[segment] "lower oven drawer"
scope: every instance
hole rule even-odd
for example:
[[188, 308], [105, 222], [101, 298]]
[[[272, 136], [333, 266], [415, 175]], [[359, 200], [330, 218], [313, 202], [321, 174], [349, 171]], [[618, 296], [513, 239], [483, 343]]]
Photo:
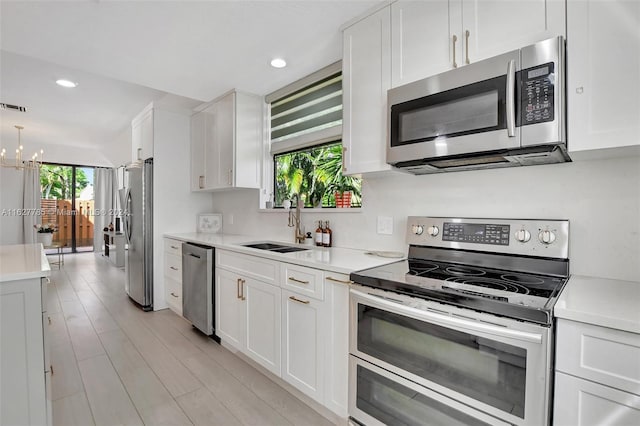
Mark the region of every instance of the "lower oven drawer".
[[353, 356], [350, 356], [349, 405], [349, 416], [358, 422], [367, 426], [378, 426], [395, 424], [414, 425], [504, 425], [508, 424], [415, 383]]

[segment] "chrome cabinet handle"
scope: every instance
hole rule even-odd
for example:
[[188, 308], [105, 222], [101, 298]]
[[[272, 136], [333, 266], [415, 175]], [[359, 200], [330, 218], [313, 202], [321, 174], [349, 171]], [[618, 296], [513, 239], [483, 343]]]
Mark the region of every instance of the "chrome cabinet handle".
[[241, 284], [241, 280], [239, 277], [237, 280], [237, 299], [241, 299], [240, 288]]
[[345, 162], [347, 148], [348, 147], [344, 146], [342, 148], [342, 171], [345, 172], [347, 171], [346, 163]]
[[335, 278], [328, 276], [330, 277], [326, 277], [326, 280], [340, 283], [347, 284], [353, 284], [354, 282], [350, 280], [343, 280]]
[[297, 297], [291, 296], [290, 295], [289, 299], [296, 302], [304, 304], [309, 304], [310, 302], [311, 301], [306, 301], [295, 298]]
[[173, 292], [169, 293], [172, 294], [170, 295], [176, 298], [178, 298], [180, 297]]
[[293, 277], [288, 277], [289, 280], [292, 281], [303, 284], [309, 284], [309, 281], [305, 281], [297, 279]]
[[508, 64], [506, 86], [506, 121], [507, 127], [508, 137], [515, 137], [515, 79], [516, 75], [515, 68], [515, 60], [511, 59]]
[[465, 46], [466, 51], [465, 53], [466, 57], [465, 62], [467, 65], [470, 64], [469, 53], [469, 39], [470, 33], [467, 29], [465, 32], [465, 40], [466, 48]]
[[199, 189], [203, 189], [204, 187], [204, 177], [205, 176], [201, 175], [199, 177]]
[[170, 269], [177, 271], [178, 269], [178, 268], [171, 266]]
[[456, 57], [456, 47], [457, 37], [455, 34], [452, 36], [453, 52], [453, 64], [452, 64], [454, 68], [457, 68]]

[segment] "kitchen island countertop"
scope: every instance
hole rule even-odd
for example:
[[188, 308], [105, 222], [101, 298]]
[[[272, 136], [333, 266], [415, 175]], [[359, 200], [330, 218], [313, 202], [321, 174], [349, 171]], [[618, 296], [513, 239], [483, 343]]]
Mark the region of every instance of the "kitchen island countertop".
[[[401, 258], [391, 258], [365, 254], [369, 251], [336, 247], [327, 248], [308, 245], [303, 245], [273, 240], [266, 240], [244, 235], [193, 233], [166, 233], [165, 237], [214, 247], [284, 262], [346, 274], [356, 271], [370, 268], [398, 261]], [[279, 253], [242, 246], [244, 244], [264, 241], [275, 242], [291, 246], [299, 246], [309, 250], [287, 253]]]
[[554, 313], [556, 317], [640, 334], [640, 283], [603, 278], [572, 275], [557, 301], [554, 308]]
[[38, 243], [36, 244], [4, 245], [0, 247], [0, 282], [4, 282], [34, 278], [49, 276], [51, 271], [42, 244]]

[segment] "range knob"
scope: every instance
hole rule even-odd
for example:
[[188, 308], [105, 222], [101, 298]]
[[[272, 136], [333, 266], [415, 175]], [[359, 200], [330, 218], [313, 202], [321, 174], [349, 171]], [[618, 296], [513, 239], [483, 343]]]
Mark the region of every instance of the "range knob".
[[424, 230], [422, 225], [412, 225], [412, 230], [413, 234], [417, 235], [421, 235], [423, 233], [423, 229]]
[[433, 225], [427, 228], [427, 234], [433, 237], [437, 236], [439, 233], [439, 229], [437, 226]]
[[550, 245], [551, 244], [555, 241], [556, 237], [555, 233], [551, 231], [547, 230], [543, 230], [545, 231], [540, 231], [538, 235], [538, 238], [540, 242], [546, 245]]
[[523, 243], [527, 242], [531, 239], [531, 235], [530, 232], [524, 229], [515, 232], [514, 236], [516, 240], [517, 241]]

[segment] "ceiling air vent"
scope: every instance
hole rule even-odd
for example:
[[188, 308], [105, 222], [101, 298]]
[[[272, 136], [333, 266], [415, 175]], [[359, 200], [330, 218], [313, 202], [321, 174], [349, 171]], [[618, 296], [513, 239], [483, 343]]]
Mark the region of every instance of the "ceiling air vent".
[[0, 103], [0, 110], [12, 110], [22, 112], [26, 112], [27, 110], [27, 108], [23, 106], [13, 105], [12, 104]]

